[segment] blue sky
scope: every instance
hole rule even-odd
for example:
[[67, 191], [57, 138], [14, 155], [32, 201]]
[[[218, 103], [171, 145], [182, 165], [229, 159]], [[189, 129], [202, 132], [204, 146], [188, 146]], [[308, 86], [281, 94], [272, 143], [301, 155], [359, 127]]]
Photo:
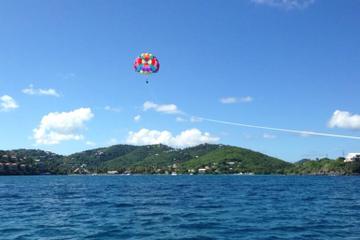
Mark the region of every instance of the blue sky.
[[[160, 141], [177, 147], [184, 147], [207, 141], [240, 146], [263, 152], [290, 161], [295, 161], [305, 157], [340, 156], [343, 152], [360, 152], [360, 140], [343, 138], [314, 136], [240, 127], [206, 121], [193, 117], [200, 117], [263, 126], [356, 136], [360, 136], [360, 55], [359, 0], [321, 0], [232, 0], [159, 1], [102, 1], [98, 0], [22, 1], [13, 0], [0, 2], [0, 149], [39, 148], [64, 154], [119, 143], [146, 144]], [[134, 72], [132, 65], [135, 57], [143, 52], [151, 52], [157, 56], [161, 65], [160, 72], [149, 77], [150, 84], [145, 83], [145, 77]]]

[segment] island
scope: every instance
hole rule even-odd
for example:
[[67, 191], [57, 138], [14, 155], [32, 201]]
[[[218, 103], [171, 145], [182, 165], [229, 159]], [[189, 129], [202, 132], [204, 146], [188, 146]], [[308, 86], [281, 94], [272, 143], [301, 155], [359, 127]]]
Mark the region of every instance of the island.
[[38, 175], [103, 174], [167, 174], [171, 175], [186, 174], [192, 175], [199, 174], [233, 174], [242, 175], [267, 174], [290, 175], [360, 175], [360, 161], [347, 161], [342, 157], [335, 159], [324, 158], [318, 159], [303, 159], [295, 163], [291, 163], [262, 153], [239, 147], [220, 144], [203, 144], [193, 147], [178, 149], [161, 144], [141, 146], [119, 145], [93, 149], [65, 156], [42, 150], [34, 149], [0, 150], [0, 175]]

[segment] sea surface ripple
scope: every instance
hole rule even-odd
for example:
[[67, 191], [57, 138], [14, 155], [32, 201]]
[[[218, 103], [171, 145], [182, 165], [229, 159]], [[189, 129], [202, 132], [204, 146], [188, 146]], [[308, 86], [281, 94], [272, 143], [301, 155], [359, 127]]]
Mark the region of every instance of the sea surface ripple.
[[307, 239], [327, 240], [332, 239], [360, 239], [360, 177], [273, 176], [1, 176], [0, 181], [0, 240], [6, 240], [105, 239], [263, 239]]

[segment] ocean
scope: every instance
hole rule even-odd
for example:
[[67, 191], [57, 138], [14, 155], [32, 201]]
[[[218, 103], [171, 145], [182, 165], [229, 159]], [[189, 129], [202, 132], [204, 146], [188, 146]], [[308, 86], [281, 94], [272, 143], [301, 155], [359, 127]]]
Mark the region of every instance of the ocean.
[[360, 239], [360, 177], [290, 176], [188, 176], [184, 175], [172, 176], [138, 176], [0, 176], [0, 240], [102, 239], [253, 239], [318, 239], [322, 240], [337, 239]]

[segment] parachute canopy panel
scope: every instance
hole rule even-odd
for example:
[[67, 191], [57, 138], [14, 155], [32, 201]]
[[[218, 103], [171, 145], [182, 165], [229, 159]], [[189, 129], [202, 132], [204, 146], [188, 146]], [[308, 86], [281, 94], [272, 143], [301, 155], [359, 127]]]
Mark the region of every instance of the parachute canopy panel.
[[158, 60], [153, 54], [149, 53], [142, 53], [140, 56], [135, 59], [134, 68], [136, 72], [147, 75], [149, 74], [156, 73], [159, 71], [160, 65]]

